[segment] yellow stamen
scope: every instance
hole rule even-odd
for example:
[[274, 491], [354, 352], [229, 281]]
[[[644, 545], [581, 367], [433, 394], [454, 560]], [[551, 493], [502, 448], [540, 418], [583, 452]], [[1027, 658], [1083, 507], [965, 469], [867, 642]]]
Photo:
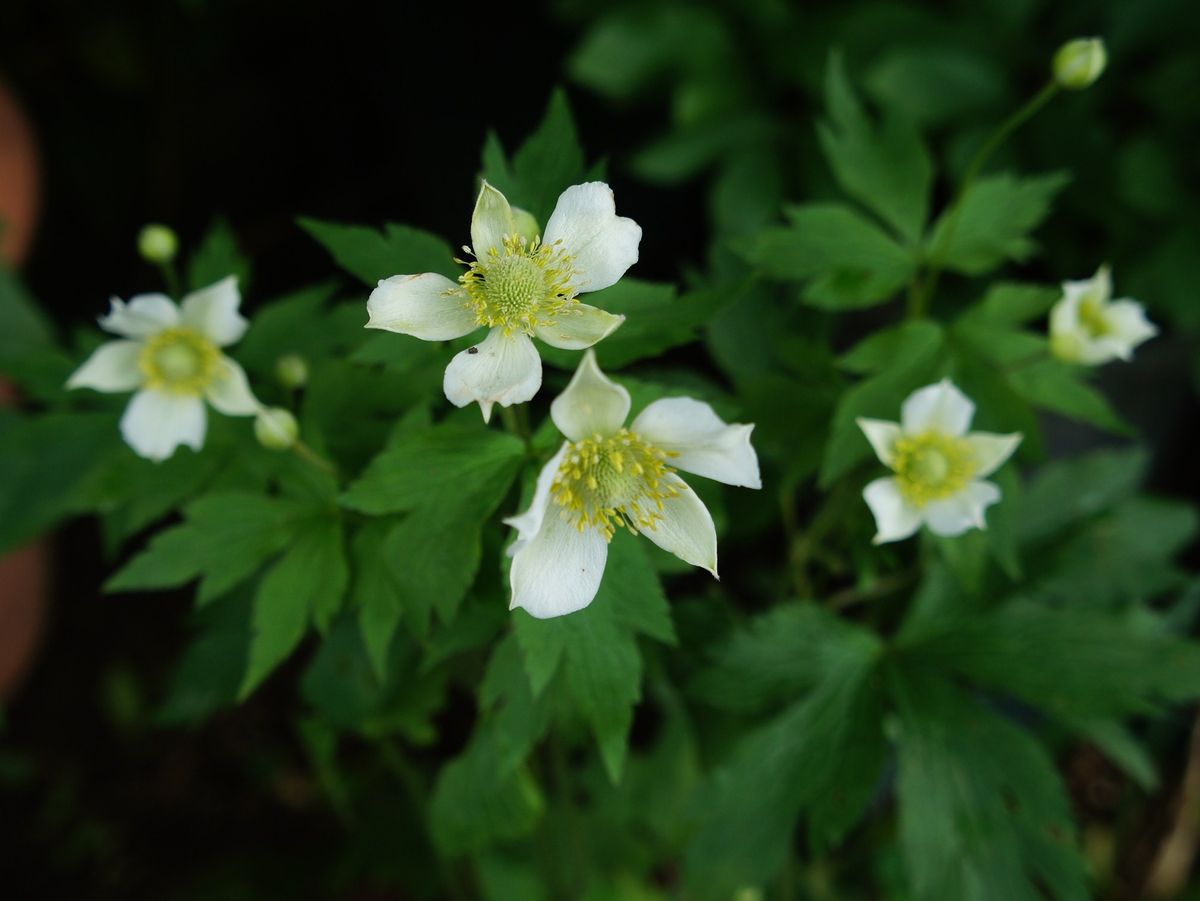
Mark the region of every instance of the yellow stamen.
[[138, 361], [139, 367], [145, 378], [145, 387], [169, 391], [180, 394], [199, 395], [210, 385], [220, 358], [219, 349], [210, 339], [192, 328], [182, 326], [167, 329], [149, 338], [141, 350]]
[[962, 490], [971, 480], [978, 468], [974, 453], [966, 439], [928, 430], [921, 434], [902, 437], [895, 442], [893, 467], [902, 493], [908, 501], [918, 507], [923, 507], [931, 501], [946, 498]]
[[532, 241], [517, 235], [502, 238], [502, 247], [475, 252], [480, 255], [474, 262], [464, 263], [469, 267], [459, 280], [467, 292], [479, 325], [504, 328], [506, 334], [517, 332], [532, 334], [537, 328], [551, 325], [577, 302], [573, 281], [577, 274], [572, 259], [562, 248], [559, 242], [548, 246], [535, 237]]

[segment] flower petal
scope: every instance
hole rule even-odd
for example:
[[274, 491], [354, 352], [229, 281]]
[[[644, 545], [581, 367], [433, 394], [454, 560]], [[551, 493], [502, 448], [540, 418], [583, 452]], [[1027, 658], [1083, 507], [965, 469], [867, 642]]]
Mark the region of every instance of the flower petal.
[[856, 422], [864, 434], [880, 461], [891, 468], [894, 460], [893, 448], [896, 440], [902, 435], [900, 424], [881, 420], [859, 417]]
[[452, 340], [466, 335], [478, 327], [475, 311], [468, 304], [466, 295], [461, 286], [442, 275], [430, 273], [415, 275], [398, 275], [380, 281], [369, 297], [367, 305], [369, 320], [366, 327], [406, 334], [428, 341]]
[[510, 609], [523, 608], [533, 616], [541, 619], [569, 614], [590, 605], [598, 590], [607, 558], [608, 544], [603, 535], [595, 529], [580, 530], [555, 511], [549, 511], [535, 534], [521, 545], [514, 555], [510, 575], [512, 595]]
[[584, 303], [578, 303], [573, 305], [557, 320], [551, 325], [538, 327], [536, 334], [538, 338], [556, 348], [578, 350], [591, 347], [610, 334], [625, 321], [625, 316], [614, 314]]
[[120, 431], [127, 444], [142, 457], [156, 461], [168, 459], [179, 445], [187, 445], [198, 452], [203, 446], [206, 428], [206, 415], [203, 401], [199, 396], [179, 394], [145, 388], [135, 394], [120, 421]]
[[657, 545], [685, 562], [703, 568], [718, 578], [717, 563], [717, 537], [712, 517], [704, 503], [684, 481], [674, 474], [669, 474], [665, 480], [678, 490], [678, 495], [663, 500], [662, 518], [658, 520], [653, 528], [641, 528], [642, 533]]
[[931, 430], [959, 437], [966, 433], [974, 413], [974, 404], [947, 378], [938, 383], [919, 389], [909, 396], [903, 405], [901, 422], [905, 434], [915, 434]]
[[943, 500], [930, 502], [922, 511], [924, 520], [932, 532], [943, 537], [955, 537], [973, 528], [986, 529], [985, 511], [987, 507], [999, 501], [1001, 497], [1000, 489], [993, 483], [985, 481], [970, 482], [960, 493]]
[[107, 331], [129, 338], [145, 338], [178, 324], [180, 320], [180, 311], [171, 299], [162, 294], [135, 295], [127, 304], [115, 296], [110, 300], [111, 308], [109, 313], [99, 319], [100, 326]]
[[231, 275], [211, 285], [184, 297], [181, 306], [183, 323], [209, 337], [217, 346], [222, 347], [235, 343], [243, 336], [249, 323], [238, 311], [241, 300], [237, 277]]
[[142, 384], [143, 378], [138, 362], [142, 347], [141, 342], [129, 340], [116, 340], [100, 345], [70, 377], [65, 385], [69, 389], [85, 387], [104, 392], [120, 392], [133, 390]]
[[561, 242], [562, 248], [571, 256], [578, 273], [573, 283], [580, 292], [597, 291], [615, 284], [638, 259], [638, 248], [642, 234], [640, 226], [630, 218], [616, 216], [614, 194], [606, 183], [590, 182], [569, 187], [560, 195], [555, 209], [546, 225], [543, 243], [550, 244]]
[[222, 356], [212, 381], [205, 392], [205, 397], [214, 408], [225, 415], [234, 416], [256, 415], [260, 410], [261, 405], [252, 392], [245, 373], [241, 366], [230, 358]]
[[599, 368], [593, 351], [589, 349], [583, 356], [575, 373], [567, 387], [551, 404], [551, 416], [558, 430], [573, 442], [597, 435], [604, 437], [612, 435], [622, 427], [631, 407], [631, 399], [628, 391], [605, 376]]
[[1146, 317], [1143, 305], [1129, 298], [1111, 302], [1105, 310], [1105, 318], [1111, 330], [1111, 337], [1120, 343], [1120, 357], [1126, 360], [1131, 359], [1133, 349], [1142, 343], [1158, 334], [1158, 328]]
[[557, 453], [545, 464], [539, 474], [534, 493], [529, 507], [524, 513], [503, 519], [504, 523], [518, 530], [518, 539], [508, 550], [508, 556], [514, 556], [524, 544], [536, 534], [540, 528], [550, 502], [550, 491], [556, 474], [569, 446], [569, 442], [564, 442]]
[[971, 449], [978, 467], [975, 474], [975, 478], [983, 478], [993, 473], [1011, 457], [1023, 439], [1023, 435], [1019, 433], [1007, 434], [998, 434], [982, 432], [973, 432], [966, 436], [966, 440]]
[[877, 532], [872, 541], [878, 544], [906, 539], [916, 532], [922, 521], [921, 513], [903, 497], [896, 479], [889, 476], [872, 481], [864, 488], [863, 496], [875, 519]]
[[[471, 226], [471, 234], [472, 250], [478, 260], [485, 261], [490, 250], [502, 251], [504, 236], [520, 234], [512, 209], [504, 194], [484, 180], [472, 215]], [[523, 225], [528, 228], [528, 222], [523, 220]]]
[[531, 339], [523, 333], [505, 335], [501, 328], [493, 328], [481, 343], [456, 355], [447, 367], [444, 378], [444, 391], [447, 398], [459, 408], [474, 402], [479, 402], [485, 423], [489, 420], [493, 403], [506, 406], [527, 401], [535, 395], [541, 384], [542, 372], [540, 357]]
[[669, 462], [673, 467], [727, 484], [751, 488], [761, 488], [761, 479], [757, 457], [750, 440], [754, 426], [750, 424], [726, 424], [707, 403], [685, 397], [659, 399], [647, 406], [633, 422], [631, 429], [652, 445], [676, 455]]

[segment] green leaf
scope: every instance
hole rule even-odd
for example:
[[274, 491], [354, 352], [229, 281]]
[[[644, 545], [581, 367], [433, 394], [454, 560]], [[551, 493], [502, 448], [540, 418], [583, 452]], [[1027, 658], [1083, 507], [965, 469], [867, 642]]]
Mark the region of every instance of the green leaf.
[[874, 332], [839, 357], [837, 361], [839, 367], [847, 371], [862, 375], [876, 374], [893, 366], [896, 360], [914, 357], [925, 357], [937, 351], [945, 337], [941, 326], [929, 320], [907, 320], [895, 326]]
[[638, 632], [663, 641], [674, 641], [668, 608], [652, 566], [635, 539], [622, 533], [612, 539], [605, 575], [595, 599], [589, 607], [567, 616], [538, 621], [521, 610], [513, 615], [515, 632], [534, 694], [540, 696], [561, 666], [568, 694], [593, 731], [611, 782], [619, 783], [628, 750], [627, 742], [635, 704], [640, 700], [642, 663], [635, 636]]
[[516, 437], [498, 431], [452, 424], [444, 424], [405, 436], [375, 457], [360, 478], [351, 484], [341, 500], [347, 507], [372, 515], [411, 511], [425, 504], [455, 497], [472, 496], [492, 483], [503, 481], [510, 483], [524, 455], [524, 446]]
[[362, 327], [366, 320], [365, 306], [358, 300], [354, 305], [358, 314], [353, 330], [339, 330], [331, 327], [339, 324], [328, 305], [337, 290], [334, 282], [326, 282], [304, 288], [269, 302], [255, 311], [252, 326], [236, 348], [236, 356], [245, 367], [258, 371], [274, 380], [274, 366], [281, 355], [292, 354], [314, 357], [323, 356], [335, 349], [345, 348], [364, 339]]
[[295, 538], [282, 558], [269, 569], [260, 583], [254, 600], [253, 633], [247, 670], [239, 691], [240, 698], [244, 699], [298, 646], [311, 622], [322, 631], [327, 629], [341, 605], [349, 577], [343, 546], [342, 526], [336, 519], [323, 518], [311, 520]]
[[365, 226], [334, 223], [310, 218], [300, 218], [298, 224], [329, 252], [340, 267], [373, 289], [380, 280], [396, 275], [434, 272], [454, 278], [460, 272], [453, 261], [454, 253], [444, 240], [427, 232], [404, 225], [389, 223], [381, 231]]
[[430, 821], [434, 842], [444, 855], [453, 856], [476, 852], [497, 841], [519, 839], [531, 833], [542, 815], [545, 803], [535, 781], [524, 767], [504, 766], [502, 752], [493, 733], [486, 729], [477, 733], [465, 751], [442, 768], [435, 783], [430, 809]]
[[841, 837], [861, 815], [876, 788], [884, 758], [880, 700], [871, 678], [880, 649], [878, 640], [865, 630], [848, 626], [838, 632], [819, 670], [819, 680], [808, 694], [741, 742], [729, 763], [718, 770], [703, 804], [701, 826], [689, 845], [685, 862], [688, 883], [700, 898], [730, 898], [739, 886], [770, 880], [791, 850], [795, 824], [802, 810], [812, 812], [811, 833], [818, 846]]
[[293, 501], [240, 492], [220, 492], [207, 495], [189, 504], [184, 511], [184, 522], [156, 535], [147, 548], [131, 560], [106, 582], [105, 590], [111, 592], [179, 587], [199, 577], [198, 603], [203, 604], [213, 601], [253, 575], [268, 560], [289, 544], [310, 508]]
[[585, 163], [584, 155], [565, 92], [559, 87], [552, 94], [545, 114], [539, 126], [525, 141], [513, 157], [513, 171], [521, 186], [516, 203], [531, 212], [544, 229], [562, 191], [582, 180]]
[[829, 120], [818, 125], [818, 133], [825, 156], [838, 182], [844, 190], [894, 228], [908, 243], [916, 244], [926, 223], [933, 169], [928, 153], [916, 131], [908, 122], [894, 115], [889, 117], [881, 128], [877, 128], [864, 111], [848, 80], [841, 56], [836, 52], [830, 54], [826, 75], [826, 107]]
[[1019, 540], [1024, 544], [1034, 544], [1045, 540], [1074, 522], [1097, 515], [1132, 495], [1145, 476], [1149, 460], [1147, 452], [1140, 448], [1099, 450], [1083, 456], [1051, 463], [1040, 469], [1025, 487], [1022, 514], [1017, 525]]
[[1076, 847], [1070, 802], [1049, 754], [1028, 733], [977, 703], [951, 683], [923, 670], [892, 668], [889, 685], [899, 713], [899, 826], [901, 847], [915, 897], [932, 901], [951, 898], [978, 901], [1035, 901], [1048, 896], [1061, 901], [1085, 901], [1089, 894], [1084, 862]]
[[248, 598], [241, 593], [236, 593], [195, 611], [192, 621], [199, 634], [187, 647], [174, 666], [166, 695], [156, 715], [157, 723], [167, 726], [192, 725], [200, 724], [217, 712], [235, 705], [243, 678], [249, 651], [251, 606]]
[[889, 366], [877, 374], [858, 383], [844, 392], [837, 405], [820, 472], [820, 484], [827, 487], [838, 477], [873, 455], [869, 444], [856, 422], [857, 417], [879, 418], [890, 421], [898, 421], [902, 404], [911, 392], [936, 380], [940, 365], [941, 342], [932, 342], [930, 333], [923, 333], [918, 341], [908, 345], [910, 355], [894, 358]]
[[988, 272], [1007, 260], [1024, 261], [1036, 251], [1036, 245], [1029, 235], [1048, 215], [1053, 199], [1070, 179], [1065, 173], [1052, 173], [1044, 175], [1020, 178], [1007, 173], [980, 178], [972, 185], [958, 206], [947, 209], [938, 219], [927, 242], [929, 259], [940, 261], [944, 268], [969, 275], [978, 275]]
[[4, 266], [0, 264], [0, 363], [49, 348], [53, 343], [53, 331], [49, 320], [42, 312], [33, 298], [15, 276]]
[[390, 564], [385, 554], [386, 541], [390, 528], [385, 522], [373, 522], [367, 524], [355, 534], [351, 544], [352, 573], [351, 602], [358, 611], [358, 622], [367, 655], [377, 677], [381, 680], [386, 676], [388, 655], [394, 635], [404, 615], [403, 601]]
[[[611, 287], [585, 297], [586, 302], [612, 313], [626, 315], [626, 321], [594, 347], [599, 361], [605, 369], [618, 369], [638, 361], [659, 355], [670, 349], [697, 340], [700, 328], [707, 323], [715, 311], [731, 299], [726, 293], [713, 290], [693, 291], [678, 297], [674, 285], [625, 278]], [[578, 365], [581, 353], [553, 348], [541, 343], [539, 349], [544, 360], [562, 368], [573, 369]]]
[[243, 298], [248, 293], [251, 274], [251, 263], [239, 250], [234, 232], [226, 220], [218, 218], [212, 225], [200, 244], [190, 257], [187, 272], [187, 286], [190, 291], [196, 291], [213, 284], [231, 275], [237, 276]]
[[770, 278], [806, 282], [802, 297], [806, 302], [821, 309], [842, 310], [871, 306], [889, 300], [909, 280], [915, 269], [914, 259], [879, 227], [848, 206], [826, 203], [792, 207], [787, 212], [790, 226], [763, 229], [745, 251], [747, 259]]
[[1037, 407], [1088, 423], [1097, 427], [1122, 434], [1130, 434], [1131, 428], [1112, 408], [1103, 395], [1086, 382], [1087, 372], [1084, 368], [1065, 363], [1056, 359], [1046, 359], [1014, 370], [1009, 375], [1011, 385], [1018, 394]]
[[1060, 289], [1043, 285], [1014, 282], [998, 282], [991, 285], [980, 302], [968, 310], [960, 320], [983, 326], [1007, 326], [1012, 327], [1023, 325], [1046, 316], [1056, 301], [1062, 296]]
[[113, 416], [105, 414], [64, 414], [50, 413], [30, 417], [0, 409], [0, 445], [3, 449], [0, 467], [0, 552], [14, 548], [34, 538], [67, 516], [81, 512], [91, 507], [107, 460], [113, 453], [122, 454], [128, 451], [117, 449], [119, 437]]

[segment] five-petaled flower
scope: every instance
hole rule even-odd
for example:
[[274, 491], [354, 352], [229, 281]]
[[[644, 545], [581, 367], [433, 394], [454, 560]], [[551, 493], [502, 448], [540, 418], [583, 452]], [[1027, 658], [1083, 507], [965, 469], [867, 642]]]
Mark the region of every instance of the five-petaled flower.
[[877, 479], [868, 484], [862, 493], [877, 522], [876, 544], [906, 539], [924, 524], [935, 534], [954, 537], [974, 528], [985, 529], [984, 510], [1001, 499], [1001, 491], [994, 483], [982, 480], [1001, 466], [1013, 453], [1023, 438], [1020, 434], [967, 433], [976, 407], [949, 379], [914, 391], [902, 405], [901, 423], [862, 418], [856, 420], [880, 460], [894, 472], [894, 476]]
[[682, 559], [717, 575], [716, 532], [707, 507], [675, 472], [681, 470], [736, 486], [761, 488], [757, 457], [749, 441], [753, 425], [725, 424], [707, 403], [684, 397], [659, 399], [646, 407], [627, 429], [624, 425], [631, 408], [630, 394], [599, 371], [593, 351], [587, 351], [568, 387], [551, 404], [552, 420], [567, 440], [539, 474], [532, 503], [526, 512], [505, 521], [518, 530], [518, 540], [510, 547], [512, 608], [522, 607], [538, 619], [562, 615], [587, 607], [597, 593], [606, 561], [609, 540], [622, 525]]
[[1092, 279], [1063, 282], [1063, 296], [1054, 306], [1050, 315], [1051, 346], [1055, 355], [1069, 362], [1091, 365], [1098, 365], [1117, 359], [1128, 361], [1132, 358], [1134, 348], [1158, 333], [1157, 328], [1146, 317], [1142, 304], [1130, 299], [1112, 300], [1112, 281], [1109, 266], [1101, 266]]
[[592, 182], [569, 187], [562, 193], [541, 237], [531, 214], [512, 207], [502, 193], [484, 181], [471, 221], [471, 247], [463, 249], [474, 258], [457, 283], [439, 274], [399, 275], [380, 281], [368, 300], [369, 326], [432, 341], [458, 339], [483, 326], [490, 330], [483, 342], [455, 356], [445, 370], [444, 395], [459, 408], [478, 401], [486, 422], [495, 403], [506, 406], [531, 400], [541, 385], [541, 360], [531, 336], [561, 349], [586, 349], [611, 333], [625, 318], [578, 301], [578, 294], [610, 287], [637, 261], [641, 229], [632, 219], [616, 216], [613, 193], [606, 183]]
[[180, 306], [163, 294], [135, 295], [127, 304], [113, 297], [110, 312], [98, 320], [102, 328], [122, 338], [102, 344], [68, 379], [67, 388], [89, 387], [102, 392], [136, 391], [120, 422], [121, 435], [137, 454], [157, 462], [168, 458], [181, 443], [199, 451], [203, 445], [206, 431], [205, 401], [227, 416], [254, 416], [261, 408], [249, 387], [243, 369], [219, 350], [240, 340], [249, 323], [237, 312], [241, 301], [236, 279], [232, 276], [184, 297]]

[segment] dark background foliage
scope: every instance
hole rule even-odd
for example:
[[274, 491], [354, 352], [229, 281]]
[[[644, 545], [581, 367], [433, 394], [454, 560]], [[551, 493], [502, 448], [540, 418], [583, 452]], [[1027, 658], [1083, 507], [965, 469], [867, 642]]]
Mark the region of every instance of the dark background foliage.
[[[752, 106], [790, 131], [779, 170], [790, 198], [829, 187], [811, 127], [829, 47], [843, 46], [850, 70], [881, 97], [896, 89], [899, 52], [942, 54], [961, 91], [917, 111], [949, 171], [958, 171], [977, 137], [1043, 81], [1050, 53], [1065, 37], [1099, 32], [1110, 42], [1111, 70], [1091, 92], [1067, 98], [1017, 136], [1004, 155], [1027, 172], [1070, 168], [1075, 179], [1039, 239], [1054, 248], [1052, 268], [1035, 261], [1022, 275], [1049, 282], [1086, 276], [1101, 258], [1115, 262], [1121, 289], [1146, 301], [1169, 337], [1146, 348], [1143, 366], [1105, 373], [1105, 390], [1157, 448], [1150, 485], [1160, 491], [1195, 499], [1200, 489], [1189, 432], [1196, 420], [1195, 364], [1182, 337], [1200, 332], [1200, 156], [1200, 20], [1184, 0], [1140, 2], [698, 3], [738, 62], [714, 56], [703, 32], [676, 34], [681, 48], [670, 66], [627, 92], [596, 77], [595, 55], [639, 52], [635, 43], [592, 46], [592, 57], [572, 56], [621, 5], [496, 6], [291, 2], [6, 0], [0, 14], [0, 74], [21, 100], [38, 129], [47, 207], [25, 279], [63, 332], [90, 322], [110, 293], [125, 296], [155, 286], [154, 274], [133, 253], [133, 236], [145, 221], [167, 221], [191, 244], [218, 214], [229, 219], [256, 267], [247, 305], [329, 275], [329, 261], [293, 222], [298, 214], [351, 222], [408, 221], [462, 244], [481, 142], [491, 128], [511, 147], [539, 121], [553, 85], [567, 84], [585, 148], [608, 157], [621, 208], [645, 228], [638, 276], [668, 280], [709, 259], [710, 188], [719, 183], [726, 148], [696, 152], [682, 165], [667, 151], [647, 153], [668, 129], [721, 129], [731, 83], [753, 84]], [[346, 898], [405, 898], [395, 883], [430, 854], [419, 836], [397, 835], [386, 793], [347, 831], [320, 795], [288, 709], [293, 672], [201, 731], [157, 729], [152, 710], [188, 632], [186, 596], [99, 596], [98, 586], [108, 572], [93, 525], [73, 524], [56, 539], [56, 602], [42, 655], [21, 693], [7, 710], [0, 760], [0, 895], [16, 898], [324, 898], [335, 884]], [[1121, 778], [1089, 756], [1066, 761], [1081, 816], [1103, 823], [1115, 815], [1104, 792]], [[1184, 754], [1185, 722], [1165, 728], [1164, 790], [1140, 816], [1153, 834]], [[471, 699], [449, 707], [432, 758], [455, 754], [470, 731]], [[1091, 435], [1061, 427], [1054, 436], [1060, 450], [1092, 440]], [[673, 5], [628, 3], [630, 21]], [[1148, 851], [1135, 845], [1120, 864], [1136, 870]]]

